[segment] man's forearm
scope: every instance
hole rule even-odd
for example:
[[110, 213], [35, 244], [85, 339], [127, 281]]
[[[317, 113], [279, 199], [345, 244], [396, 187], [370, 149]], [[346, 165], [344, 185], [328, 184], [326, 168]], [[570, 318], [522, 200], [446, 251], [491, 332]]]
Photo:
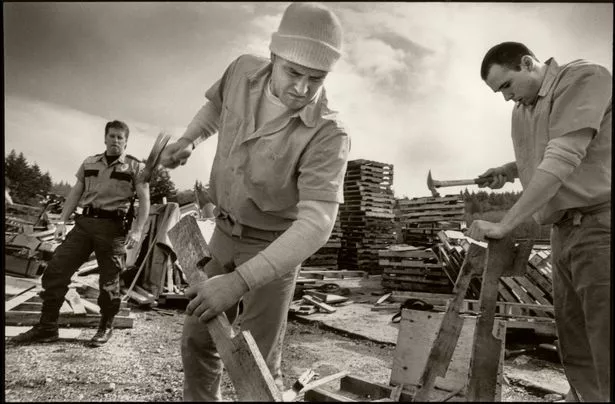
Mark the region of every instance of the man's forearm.
[[74, 211], [82, 195], [82, 190], [80, 190], [78, 186], [74, 186], [71, 190], [63, 206], [62, 212], [60, 216], [60, 221], [65, 222], [69, 220], [71, 215]]
[[500, 222], [508, 231], [511, 231], [530, 217], [553, 198], [561, 186], [561, 182], [559, 178], [552, 174], [541, 169], [537, 169], [533, 177], [527, 187], [523, 192], [520, 198], [506, 214]]
[[331, 233], [337, 212], [338, 204], [333, 202], [303, 201], [300, 205], [300, 214], [292, 226], [266, 248], [251, 259], [236, 269], [251, 290], [255, 289], [283, 275], [303, 262], [326, 243]]
[[214, 104], [208, 101], [197, 113], [187, 127], [186, 130], [179, 140], [192, 144], [193, 149], [202, 141], [214, 135], [218, 131], [220, 122], [220, 112]]
[[137, 195], [139, 202], [137, 217], [136, 230], [141, 233], [144, 228], [148, 218], [150, 209], [150, 203], [149, 184], [146, 183], [137, 185]]

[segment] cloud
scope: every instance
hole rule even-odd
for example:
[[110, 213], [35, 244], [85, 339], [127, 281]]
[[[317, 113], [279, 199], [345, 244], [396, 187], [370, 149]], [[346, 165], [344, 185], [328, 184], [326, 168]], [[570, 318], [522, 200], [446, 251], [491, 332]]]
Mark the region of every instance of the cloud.
[[[26, 97], [7, 95], [5, 99], [5, 153], [9, 153], [11, 149], [22, 152], [29, 162], [37, 162], [44, 173], [48, 170], [54, 182], [65, 181], [73, 184], [75, 179], [74, 175], [82, 161], [88, 156], [104, 152], [104, 125], [110, 119], [82, 112], [66, 106], [35, 100]], [[205, 183], [209, 181], [210, 166], [215, 152], [217, 136], [198, 148], [186, 165], [171, 171], [171, 178], [179, 189], [190, 189], [196, 179]], [[126, 120], [130, 130], [127, 153], [143, 160], [147, 157], [157, 135], [162, 128], [146, 123]], [[186, 127], [170, 127], [165, 129], [176, 138], [182, 134]]]

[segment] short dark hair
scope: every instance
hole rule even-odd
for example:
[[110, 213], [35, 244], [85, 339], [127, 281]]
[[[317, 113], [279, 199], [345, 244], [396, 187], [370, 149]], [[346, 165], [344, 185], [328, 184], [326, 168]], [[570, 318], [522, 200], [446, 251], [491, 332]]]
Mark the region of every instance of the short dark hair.
[[492, 47], [485, 55], [481, 65], [481, 76], [482, 80], [486, 80], [490, 69], [492, 65], [497, 64], [510, 69], [518, 71], [521, 69], [521, 58], [526, 55], [531, 56], [536, 59], [534, 53], [524, 44], [516, 42], [504, 42]]
[[129, 136], [129, 128], [127, 124], [121, 121], [117, 120], [114, 120], [109, 122], [105, 125], [105, 137], [108, 133], [109, 129], [117, 129], [122, 130], [125, 132], [126, 138], [127, 140]]

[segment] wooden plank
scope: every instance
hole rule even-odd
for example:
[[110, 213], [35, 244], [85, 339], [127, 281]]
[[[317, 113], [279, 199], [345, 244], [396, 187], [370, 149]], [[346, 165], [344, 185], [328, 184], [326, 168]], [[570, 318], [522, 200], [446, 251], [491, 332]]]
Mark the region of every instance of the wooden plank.
[[303, 295], [303, 300], [308, 303], [316, 306], [327, 313], [333, 313], [337, 310], [335, 308], [323, 302], [319, 299], [312, 296], [307, 295]]
[[[234, 337], [231, 325], [225, 315], [221, 314], [207, 323], [208, 330], [220, 356], [240, 400], [263, 401], [281, 401], [282, 397], [266, 364], [250, 332], [244, 331]], [[188, 283], [192, 285], [207, 278], [207, 274], [201, 269], [199, 264], [206, 258], [211, 258], [206, 242], [194, 217], [187, 214], [168, 233], [168, 234]]]
[[11, 296], [13, 297], [25, 292], [37, 286], [36, 281], [5, 275], [5, 296]]
[[[82, 332], [82, 329], [66, 328], [59, 328], [58, 331], [60, 340], [74, 340], [78, 339]], [[5, 326], [5, 337], [14, 337], [24, 332], [28, 331], [31, 327], [21, 326]]]
[[[369, 398], [373, 400], [383, 399], [390, 397], [393, 387], [378, 383], [374, 383], [363, 378], [351, 375], [348, 375], [340, 380], [340, 391], [347, 391], [362, 397], [363, 398]], [[402, 390], [399, 401], [412, 401], [412, 396], [406, 392]]]
[[70, 305], [67, 301], [63, 301], [62, 305], [60, 308], [59, 312], [61, 315], [64, 314], [74, 314], [73, 310]]
[[86, 315], [86, 311], [81, 299], [79, 295], [74, 288], [70, 288], [65, 296], [65, 300], [69, 303], [75, 315]]
[[[436, 336], [430, 349], [424, 366], [420, 367], [421, 375], [419, 382], [420, 387], [415, 396], [416, 401], [427, 401], [436, 382], [436, 377], [445, 377], [454, 353], [465, 322], [459, 312], [473, 275], [484, 271], [483, 264], [484, 249], [476, 244], [471, 244], [462, 266], [457, 280], [454, 287], [454, 297], [450, 302], [444, 315]], [[407, 384], [401, 381], [399, 383]]]
[[139, 304], [144, 305], [151, 304], [152, 302], [151, 300], [137, 292], [134, 289], [129, 291], [125, 288], [121, 288], [121, 292], [124, 296], [128, 293], [129, 298], [133, 299], [133, 300]]
[[304, 398], [306, 402], [356, 402], [359, 400], [352, 399], [345, 396], [341, 394], [332, 392], [320, 387], [318, 387], [313, 389], [306, 391]]
[[486, 266], [482, 276], [481, 291], [479, 301], [481, 314], [477, 321], [472, 350], [472, 358], [469, 375], [468, 390], [468, 401], [491, 402], [495, 401], [498, 388], [498, 368], [500, 364], [501, 351], [504, 343], [505, 329], [504, 335], [494, 336], [493, 331], [496, 324], [495, 315], [499, 281], [501, 276], [505, 274], [509, 276], [525, 270], [531, 249], [531, 242], [526, 242], [515, 247], [511, 236], [500, 240], [490, 240], [488, 244]]
[[134, 286], [134, 291], [136, 292], [147, 299], [149, 303], [153, 303], [156, 299], [154, 295], [149, 292], [141, 287], [137, 285]]
[[368, 276], [366, 271], [339, 270], [303, 270], [303, 269], [299, 272], [299, 276], [306, 277], [313, 275], [320, 275], [325, 277], [336, 278], [342, 278], [359, 277], [363, 278]]
[[[22, 311], [18, 312], [12, 310], [5, 313], [5, 325], [20, 326], [32, 326], [38, 324], [40, 319], [41, 313], [39, 312]], [[69, 325], [72, 327], [98, 327], [100, 320], [100, 315], [93, 315], [89, 314], [85, 316], [63, 315], [61, 314], [58, 320], [58, 326], [64, 326]], [[135, 318], [133, 314], [129, 316], [115, 316], [113, 324], [115, 328], [132, 328]]]
[[82, 299], [82, 303], [87, 312], [93, 314], [100, 314], [100, 307], [96, 304], [86, 299]]
[[5, 312], [10, 310], [14, 308], [27, 301], [33, 297], [37, 295], [37, 291], [31, 290], [29, 290], [5, 302]]
[[[434, 313], [422, 311], [403, 309], [396, 348], [393, 357], [393, 363], [391, 375], [391, 383], [418, 387], [422, 385], [421, 378], [427, 365], [431, 350], [435, 345], [436, 338], [446, 313]], [[453, 354], [443, 376], [438, 376], [435, 380], [434, 387], [447, 391], [457, 391], [466, 385], [469, 368], [474, 330], [477, 318], [473, 316], [460, 316], [462, 324], [459, 336], [453, 347]], [[432, 398], [433, 388], [428, 396]]]
[[341, 371], [321, 378], [310, 382], [303, 387], [299, 392], [305, 392], [312, 389], [342, 378], [349, 375], [347, 371]]

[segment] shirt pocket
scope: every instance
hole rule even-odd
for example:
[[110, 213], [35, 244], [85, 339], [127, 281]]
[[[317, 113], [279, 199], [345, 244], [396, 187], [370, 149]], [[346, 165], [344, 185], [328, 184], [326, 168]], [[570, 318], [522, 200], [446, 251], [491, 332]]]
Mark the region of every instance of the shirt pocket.
[[257, 138], [256, 142], [249, 147], [245, 169], [244, 185], [250, 198], [263, 212], [271, 212], [282, 211], [294, 207], [298, 202], [297, 176], [295, 170], [296, 165], [292, 154], [287, 151], [286, 145], [287, 139], [273, 136]]
[[96, 167], [88, 167], [87, 164], [84, 168], [84, 175], [85, 191], [93, 191], [97, 189], [99, 183], [99, 179], [98, 177], [100, 169]]
[[131, 197], [134, 191], [133, 188], [133, 177], [130, 172], [113, 171], [110, 176], [111, 184], [114, 189], [109, 191], [114, 191], [120, 196], [127, 197]]
[[219, 133], [218, 136], [217, 154], [225, 158], [229, 156], [232, 150], [232, 147], [238, 135], [239, 129], [243, 121], [240, 114], [232, 110], [226, 103], [222, 108]]

